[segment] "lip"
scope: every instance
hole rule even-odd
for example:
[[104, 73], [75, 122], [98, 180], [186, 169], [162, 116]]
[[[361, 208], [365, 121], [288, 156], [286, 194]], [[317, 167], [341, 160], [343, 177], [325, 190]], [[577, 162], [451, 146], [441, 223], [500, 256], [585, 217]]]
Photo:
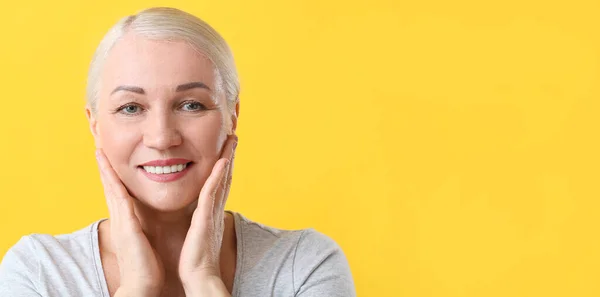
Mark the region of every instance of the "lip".
[[[180, 158], [170, 158], [172, 159], [156, 160], [150, 161], [139, 165], [138, 168], [147, 178], [153, 181], [163, 183], [175, 181], [185, 176], [193, 164], [191, 160]], [[170, 173], [166, 174], [155, 174], [145, 171], [142, 166], [168, 166], [177, 165], [179, 164], [187, 164], [186, 168], [179, 172]]]
[[186, 164], [191, 162], [191, 160], [180, 158], [174, 158], [170, 159], [160, 160], [155, 160], [144, 163], [139, 165], [140, 166], [168, 166], [180, 164]]
[[[172, 182], [182, 178], [188, 173], [190, 167], [191, 167], [195, 164], [193, 163], [188, 163], [188, 164], [185, 169], [179, 172], [170, 173], [166, 174], [155, 174], [148, 172], [141, 167], [138, 167], [138, 170], [140, 170], [142, 174], [143, 174], [149, 179], [153, 181], [163, 183]], [[160, 165], [144, 165], [147, 166], [162, 166]], [[174, 163], [170, 165], [178, 164], [182, 164], [180, 163]], [[161, 165], [164, 166], [169, 166], [167, 165]]]

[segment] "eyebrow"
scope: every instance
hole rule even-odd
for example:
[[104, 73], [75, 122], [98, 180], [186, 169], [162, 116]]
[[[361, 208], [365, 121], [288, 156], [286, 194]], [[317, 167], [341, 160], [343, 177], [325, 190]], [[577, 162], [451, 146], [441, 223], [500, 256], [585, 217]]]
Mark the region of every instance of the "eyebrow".
[[145, 94], [145, 93], [144, 89], [140, 87], [130, 86], [117, 86], [111, 93], [111, 95], [119, 91], [126, 91], [141, 94]]
[[211, 91], [211, 89], [205, 84], [201, 82], [192, 82], [188, 83], [180, 85], [176, 88], [176, 92], [179, 92], [188, 90], [196, 88], [203, 88], [208, 90]]
[[[211, 91], [211, 89], [205, 84], [201, 82], [192, 82], [188, 83], [177, 86], [176, 91], [176, 92], [180, 92], [196, 88], [202, 88]], [[144, 89], [140, 87], [135, 86], [131, 86], [123, 85], [115, 88], [111, 93], [111, 95], [119, 91], [126, 91], [144, 95], [145, 93]]]

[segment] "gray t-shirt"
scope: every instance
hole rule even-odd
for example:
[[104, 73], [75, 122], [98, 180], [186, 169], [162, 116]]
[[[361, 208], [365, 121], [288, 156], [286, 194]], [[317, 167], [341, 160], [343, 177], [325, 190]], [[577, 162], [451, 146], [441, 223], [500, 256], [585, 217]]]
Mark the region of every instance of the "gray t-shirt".
[[[231, 212], [234, 216], [237, 244], [237, 260], [233, 290], [233, 297], [297, 296], [302, 297], [351, 297], [356, 296], [354, 284], [346, 257], [334, 240], [313, 229], [308, 229], [292, 231], [273, 228], [249, 220], [238, 212]], [[33, 297], [37, 296], [50, 297], [109, 297], [107, 286], [101, 262], [98, 239], [98, 225], [100, 220], [85, 228], [69, 234], [54, 236], [43, 234], [33, 234], [25, 236], [6, 253], [0, 266], [0, 297]]]

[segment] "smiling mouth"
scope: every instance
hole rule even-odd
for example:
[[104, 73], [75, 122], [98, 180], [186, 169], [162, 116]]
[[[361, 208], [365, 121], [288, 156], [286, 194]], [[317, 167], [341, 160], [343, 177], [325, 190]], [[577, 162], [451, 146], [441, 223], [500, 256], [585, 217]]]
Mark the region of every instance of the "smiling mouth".
[[138, 168], [140, 168], [144, 170], [149, 173], [158, 175], [176, 173], [180, 172], [184, 170], [188, 167], [192, 165], [193, 162], [188, 162], [188, 163], [169, 165], [171, 166], [138, 166]]

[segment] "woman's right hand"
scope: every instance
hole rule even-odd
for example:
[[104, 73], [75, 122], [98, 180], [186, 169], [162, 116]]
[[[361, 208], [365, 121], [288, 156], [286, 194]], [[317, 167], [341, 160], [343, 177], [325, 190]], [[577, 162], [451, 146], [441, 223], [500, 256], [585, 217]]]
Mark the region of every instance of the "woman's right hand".
[[141, 225], [134, 211], [133, 199], [130, 195], [112, 167], [102, 150], [98, 148], [96, 155], [99, 167], [110, 216], [110, 238], [118, 263], [120, 274], [120, 284], [116, 296], [159, 296], [164, 283], [164, 269], [160, 259], [143, 232]]

